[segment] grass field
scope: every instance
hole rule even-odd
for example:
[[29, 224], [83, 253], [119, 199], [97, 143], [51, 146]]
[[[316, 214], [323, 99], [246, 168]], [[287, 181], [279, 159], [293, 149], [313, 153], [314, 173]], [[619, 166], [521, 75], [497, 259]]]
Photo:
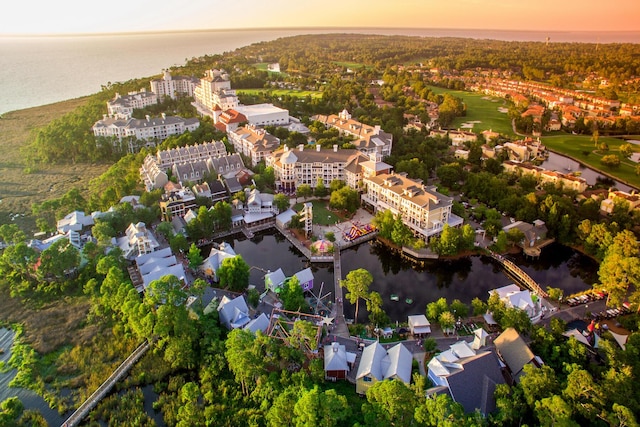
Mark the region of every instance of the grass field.
[[462, 91], [457, 91], [430, 86], [430, 88], [435, 94], [449, 93], [454, 96], [461, 98], [465, 103], [467, 107], [467, 113], [465, 117], [457, 118], [452, 124], [451, 128], [465, 128], [464, 124], [473, 122], [473, 128], [466, 128], [477, 133], [486, 130], [492, 130], [507, 136], [514, 136], [511, 123], [506, 112], [500, 112], [498, 108], [507, 108], [506, 102], [502, 98], [490, 97], [480, 94]]
[[[608, 152], [600, 152], [595, 150], [595, 144], [591, 136], [583, 135], [574, 135], [562, 133], [557, 135], [549, 136], [544, 136], [541, 140], [547, 147], [561, 153], [572, 157], [576, 160], [581, 162], [593, 168], [606, 173], [624, 182], [628, 183], [632, 186], [640, 188], [640, 177], [636, 175], [635, 170], [636, 164], [629, 159], [625, 159], [621, 156], [622, 161], [620, 167], [616, 169], [611, 169], [604, 166], [599, 162], [604, 155], [613, 154], [619, 154], [619, 147], [626, 142], [620, 139], [609, 137], [600, 137], [598, 143], [606, 143], [609, 147]], [[635, 151], [640, 151], [640, 147], [634, 146]]]
[[240, 95], [244, 94], [247, 95], [257, 95], [261, 93], [269, 93], [270, 95], [279, 96], [287, 95], [297, 97], [303, 98], [309, 96], [313, 98], [322, 98], [322, 92], [316, 91], [295, 90], [289, 89], [240, 89], [236, 91]]
[[[325, 200], [311, 200], [313, 207], [313, 224], [324, 225], [326, 226], [335, 224], [337, 220], [342, 222], [344, 219], [328, 209], [328, 202]], [[303, 208], [303, 203], [297, 203], [293, 208], [294, 211], [298, 212]]]
[[363, 66], [367, 69], [371, 69], [374, 67], [370, 66], [365, 66], [364, 64], [360, 63], [353, 62], [339, 61], [333, 61], [333, 63], [337, 65], [342, 67], [346, 67], [352, 69], [358, 69], [363, 67]]
[[[34, 221], [29, 217], [32, 203], [58, 197], [75, 187], [87, 189], [89, 180], [103, 173], [109, 165], [70, 164], [66, 165], [38, 165], [31, 174], [25, 174], [25, 164], [20, 151], [26, 144], [32, 131], [44, 126], [53, 120], [73, 110], [87, 101], [85, 97], [58, 103], [5, 113], [0, 117], [0, 148], [2, 155], [0, 162], [0, 224], [16, 222], [24, 231], [32, 231], [35, 227]], [[28, 215], [15, 217], [17, 213]]]

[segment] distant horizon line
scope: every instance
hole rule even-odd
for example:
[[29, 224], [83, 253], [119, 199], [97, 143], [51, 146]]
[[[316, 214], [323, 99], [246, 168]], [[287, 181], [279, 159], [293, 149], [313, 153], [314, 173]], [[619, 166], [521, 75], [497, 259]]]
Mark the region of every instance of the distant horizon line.
[[290, 27], [257, 27], [235, 28], [170, 29], [162, 30], [132, 31], [101, 32], [63, 33], [0, 33], [0, 38], [74, 37], [117, 36], [186, 33], [219, 32], [244, 31], [274, 31], [327, 30], [331, 32], [346, 30], [399, 30], [408, 31], [412, 30], [461, 31], [504, 32], [548, 34], [640, 34], [640, 30], [567, 30], [507, 29], [473, 28], [433, 27], [387, 27], [375, 26], [371, 27], [363, 26], [354, 26], [350, 27], [338, 26], [294, 26]]

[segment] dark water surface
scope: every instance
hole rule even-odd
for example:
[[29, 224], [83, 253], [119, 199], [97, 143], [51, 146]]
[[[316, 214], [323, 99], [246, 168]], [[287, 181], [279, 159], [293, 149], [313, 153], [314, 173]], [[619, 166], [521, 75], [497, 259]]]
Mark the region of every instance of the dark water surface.
[[[507, 285], [513, 282], [493, 260], [484, 256], [475, 256], [454, 260], [429, 260], [419, 266], [375, 241], [341, 252], [342, 278], [352, 270], [364, 268], [375, 277], [371, 289], [380, 293], [383, 299], [383, 308], [393, 321], [406, 321], [406, 315], [423, 313], [427, 304], [442, 297], [452, 300], [456, 298], [468, 304], [476, 297], [486, 301], [490, 290]], [[596, 279], [597, 263], [571, 249], [558, 244], [553, 244], [543, 249], [542, 256], [537, 260], [528, 260], [519, 255], [511, 258], [517, 264], [544, 288], [548, 286], [559, 287], [568, 294], [589, 289]], [[267, 231], [249, 240], [238, 234], [228, 241], [252, 268], [250, 282], [260, 290], [264, 289], [264, 275], [267, 270], [273, 271], [280, 267], [288, 277], [311, 264], [278, 231]], [[333, 266], [312, 264], [315, 281], [314, 293], [319, 293], [320, 285], [324, 281], [323, 294], [334, 290]], [[354, 308], [345, 300], [345, 315], [351, 319], [354, 314]], [[359, 320], [366, 320], [366, 310], [360, 309]], [[390, 300], [392, 294], [399, 296], [399, 301]], [[411, 304], [406, 303], [407, 297], [413, 300]]]

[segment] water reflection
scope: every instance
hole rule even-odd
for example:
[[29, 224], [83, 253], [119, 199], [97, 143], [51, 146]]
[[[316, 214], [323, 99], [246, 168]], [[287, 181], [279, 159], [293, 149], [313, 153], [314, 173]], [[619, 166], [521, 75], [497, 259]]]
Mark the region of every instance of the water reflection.
[[[423, 313], [427, 304], [442, 297], [450, 301], [456, 298], [468, 304], [476, 297], [486, 301], [490, 290], [513, 282], [490, 257], [476, 256], [453, 260], [430, 260], [417, 264], [399, 255], [385, 246], [374, 242], [370, 242], [341, 252], [343, 279], [350, 270], [365, 268], [375, 277], [371, 289], [381, 294], [385, 311], [393, 321], [406, 321], [406, 315]], [[267, 270], [273, 271], [280, 267], [288, 277], [301, 269], [311, 266], [315, 279], [314, 293], [320, 292], [320, 284], [324, 282], [323, 294], [333, 291], [333, 264], [309, 264], [304, 256], [275, 230], [259, 233], [250, 240], [241, 235], [234, 236], [233, 240], [227, 240], [252, 268], [250, 282], [260, 290], [264, 290], [264, 275]], [[563, 289], [568, 294], [588, 289], [596, 278], [597, 264], [589, 258], [561, 245], [553, 244], [544, 249], [539, 260], [527, 259], [519, 254], [511, 258], [544, 288], [549, 285]], [[353, 318], [355, 309], [345, 298], [345, 316]], [[366, 310], [361, 308], [358, 321], [366, 321]], [[398, 301], [391, 300], [391, 295], [397, 295]], [[413, 301], [407, 303], [407, 298]]]

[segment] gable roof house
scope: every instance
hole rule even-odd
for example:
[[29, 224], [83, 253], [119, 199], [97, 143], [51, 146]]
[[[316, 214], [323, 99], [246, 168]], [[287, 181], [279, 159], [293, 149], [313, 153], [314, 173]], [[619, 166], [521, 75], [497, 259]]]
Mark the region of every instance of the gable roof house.
[[355, 362], [356, 354], [346, 351], [346, 346], [337, 342], [333, 342], [329, 345], [324, 346], [324, 363], [325, 379], [335, 381], [338, 379], [346, 379], [348, 371], [349, 371]]
[[445, 389], [456, 403], [460, 403], [464, 408], [465, 412], [474, 412], [477, 408], [484, 416], [495, 409], [494, 391], [497, 385], [505, 383], [496, 353], [489, 351], [475, 351], [470, 344], [464, 341], [460, 341], [450, 346], [449, 350], [443, 352], [432, 358], [428, 365], [428, 377], [436, 387], [427, 391], [428, 394], [440, 392]]
[[539, 368], [541, 364], [541, 360], [533, 353], [517, 331], [513, 328], [508, 328], [494, 340], [494, 343], [499, 357], [504, 362], [513, 382], [519, 382], [524, 372], [524, 365], [531, 364]]
[[398, 379], [408, 385], [411, 379], [412, 362], [413, 358], [411, 353], [401, 342], [387, 351], [378, 341], [364, 348], [361, 358], [356, 377], [356, 392], [363, 396], [369, 388], [378, 381], [382, 381], [388, 379]]
[[236, 257], [236, 254], [232, 247], [227, 242], [222, 242], [217, 248], [215, 244], [212, 247], [209, 255], [198, 268], [205, 275], [218, 282], [217, 272], [221, 265], [224, 259]]

